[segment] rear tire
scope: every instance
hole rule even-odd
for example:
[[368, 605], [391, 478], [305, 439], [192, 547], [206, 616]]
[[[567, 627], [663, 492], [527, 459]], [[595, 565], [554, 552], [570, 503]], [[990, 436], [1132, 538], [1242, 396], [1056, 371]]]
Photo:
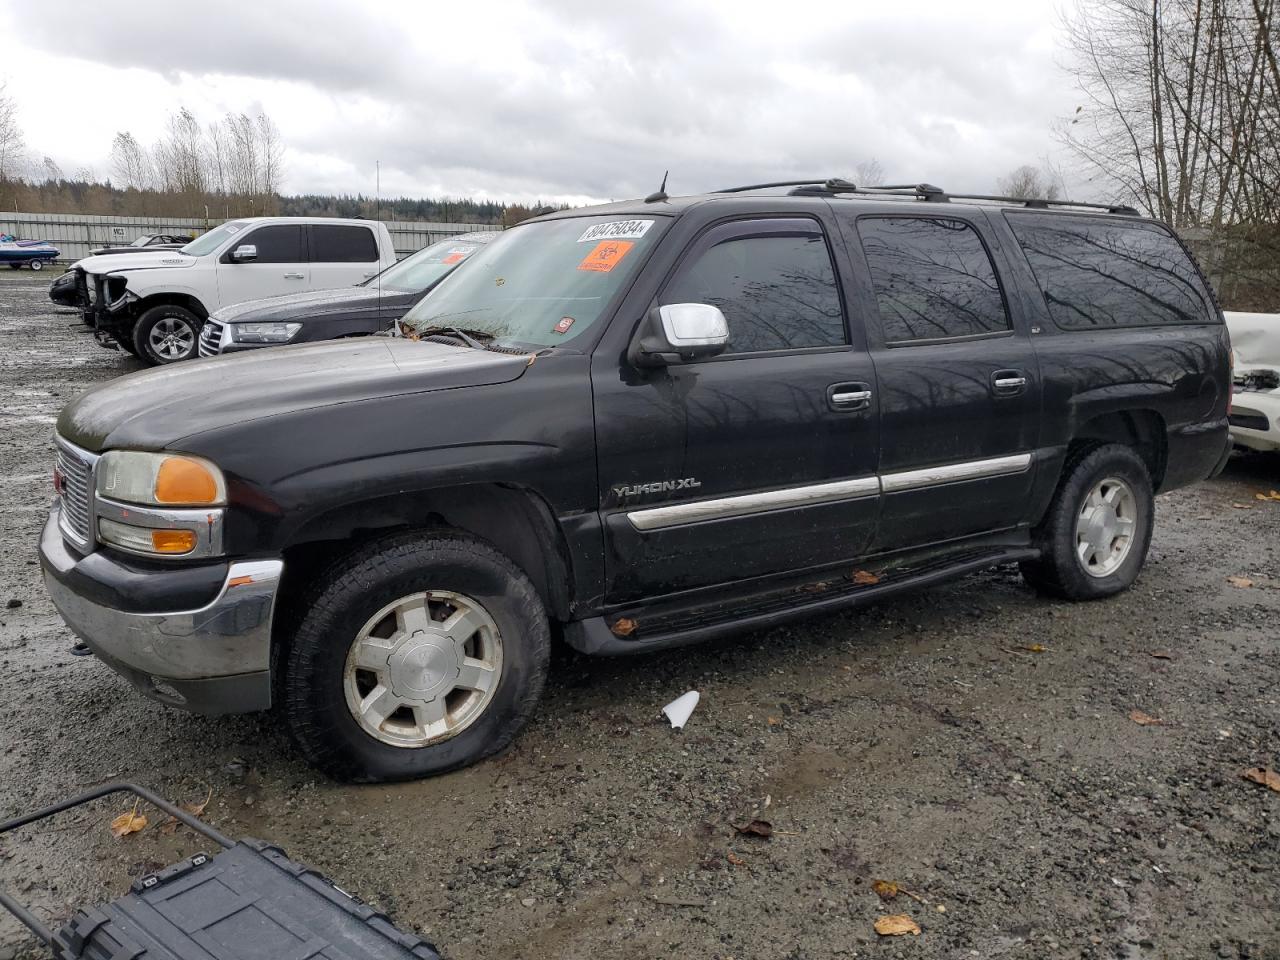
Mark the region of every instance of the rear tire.
[[195, 313], [185, 308], [170, 304], [162, 304], [146, 310], [138, 319], [131, 334], [135, 354], [149, 366], [162, 365], [192, 359], [197, 355], [199, 334], [202, 323]]
[[1092, 600], [1114, 595], [1130, 587], [1142, 569], [1150, 543], [1154, 517], [1154, 496], [1146, 464], [1132, 448], [1117, 443], [1081, 449], [1069, 456], [1052, 503], [1036, 534], [1042, 557], [1019, 565], [1025, 580], [1041, 592], [1069, 600]]
[[43, 265], [42, 261], [38, 260], [32, 260], [29, 264], [30, 269], [37, 272], [43, 270]]
[[277, 662], [278, 702], [294, 740], [307, 761], [337, 779], [358, 782], [406, 780], [447, 772], [473, 763], [507, 746], [531, 716], [541, 695], [549, 663], [550, 631], [542, 602], [528, 577], [506, 557], [478, 538], [447, 531], [398, 535], [369, 544], [333, 564], [303, 599], [301, 620]]

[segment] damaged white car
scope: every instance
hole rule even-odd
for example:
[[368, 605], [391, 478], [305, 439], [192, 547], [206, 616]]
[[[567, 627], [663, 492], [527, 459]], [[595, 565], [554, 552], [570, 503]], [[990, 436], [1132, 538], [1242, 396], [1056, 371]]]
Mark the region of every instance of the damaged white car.
[[1280, 451], [1280, 314], [1227, 312], [1225, 316], [1230, 334], [1234, 358], [1234, 393], [1229, 415], [1231, 438], [1237, 445], [1260, 451]]

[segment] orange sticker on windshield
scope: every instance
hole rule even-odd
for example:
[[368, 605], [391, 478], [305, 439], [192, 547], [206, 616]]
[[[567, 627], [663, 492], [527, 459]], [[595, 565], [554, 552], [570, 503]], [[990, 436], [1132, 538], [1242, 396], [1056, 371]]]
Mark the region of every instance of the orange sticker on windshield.
[[623, 241], [607, 240], [597, 244], [578, 265], [577, 270], [600, 272], [609, 272], [620, 262], [634, 245], [632, 241]]
[[441, 261], [442, 264], [450, 265], [458, 263], [465, 259], [466, 255], [467, 254], [454, 252], [447, 255]]

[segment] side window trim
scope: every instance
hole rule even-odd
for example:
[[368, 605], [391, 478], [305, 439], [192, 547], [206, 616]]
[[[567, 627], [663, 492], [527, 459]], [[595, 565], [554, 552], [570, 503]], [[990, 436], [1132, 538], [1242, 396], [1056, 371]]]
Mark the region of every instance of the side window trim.
[[[881, 344], [887, 348], [899, 348], [1017, 337], [1018, 331], [1005, 282], [987, 237], [974, 220], [945, 212], [905, 211], [888, 213], [874, 212], [859, 214], [853, 218], [852, 239], [856, 242], [860, 258], [859, 265], [864, 269], [865, 282], [871, 297], [871, 303]], [[884, 220], [882, 219], [949, 220], [962, 223], [974, 233], [986, 255], [995, 279], [1008, 329], [953, 336], [898, 340], [891, 340], [885, 334], [885, 329], [879, 313], [879, 306], [870, 266], [858, 226], [863, 220]]]
[[727, 362], [742, 359], [847, 351], [854, 349], [850, 326], [850, 311], [835, 248], [828, 230], [817, 216], [808, 214], [755, 215], [743, 216], [710, 224], [705, 227], [686, 244], [656, 292], [653, 303], [661, 303], [666, 293], [683, 269], [716, 245], [737, 239], [808, 230], [823, 240], [832, 273], [832, 280], [840, 307], [844, 343], [728, 353], [701, 362]]

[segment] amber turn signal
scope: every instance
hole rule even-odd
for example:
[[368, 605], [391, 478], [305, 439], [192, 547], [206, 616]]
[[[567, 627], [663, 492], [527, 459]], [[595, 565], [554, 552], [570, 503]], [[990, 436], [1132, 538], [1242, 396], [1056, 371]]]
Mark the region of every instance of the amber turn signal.
[[212, 504], [218, 501], [218, 481], [205, 465], [187, 457], [169, 456], [162, 461], [156, 474], [154, 490], [156, 502], [164, 504]]
[[196, 532], [187, 530], [151, 530], [151, 536], [152, 546], [155, 552], [165, 554], [181, 554], [190, 552], [195, 548], [197, 540]]

